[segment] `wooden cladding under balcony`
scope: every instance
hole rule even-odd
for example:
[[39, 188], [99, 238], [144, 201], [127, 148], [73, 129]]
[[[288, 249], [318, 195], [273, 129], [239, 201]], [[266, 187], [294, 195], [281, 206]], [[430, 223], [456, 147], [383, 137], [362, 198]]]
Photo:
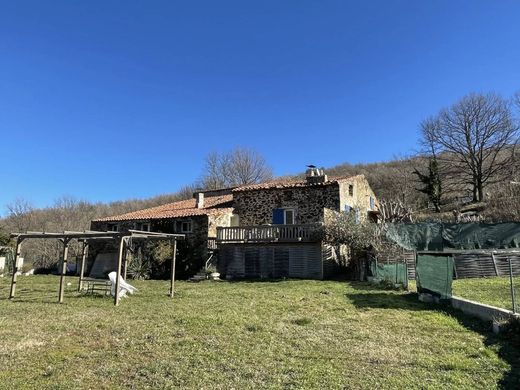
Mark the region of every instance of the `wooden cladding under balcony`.
[[304, 242], [320, 241], [315, 232], [319, 225], [267, 225], [265, 226], [252, 226], [230, 227], [221, 227], [217, 228], [217, 242]]

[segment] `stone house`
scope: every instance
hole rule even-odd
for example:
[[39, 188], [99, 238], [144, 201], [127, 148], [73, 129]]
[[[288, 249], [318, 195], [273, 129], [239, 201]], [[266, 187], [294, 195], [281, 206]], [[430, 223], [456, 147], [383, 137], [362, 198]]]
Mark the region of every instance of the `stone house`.
[[209, 252], [218, 249], [218, 271], [226, 278], [279, 278], [286, 277], [322, 279], [332, 275], [336, 269], [336, 259], [343, 254], [342, 248], [334, 248], [325, 244], [313, 233], [319, 225], [324, 223], [330, 212], [354, 212], [360, 220], [371, 219], [375, 220], [377, 216], [377, 200], [367, 181], [363, 175], [349, 177], [329, 178], [320, 169], [310, 169], [304, 180], [281, 180], [229, 189], [198, 192], [194, 194], [194, 198], [115, 216], [92, 220], [91, 229], [102, 231], [111, 230], [124, 231], [130, 229], [185, 234], [188, 242], [196, 243], [200, 254], [197, 264], [202, 266], [209, 257]]
[[[91, 221], [91, 229], [98, 231], [126, 231], [130, 229], [168, 233], [177, 233], [185, 235], [185, 243], [198, 247], [196, 263], [193, 268], [195, 273], [205, 262], [216, 247], [217, 226], [229, 226], [233, 210], [232, 206], [233, 196], [230, 188], [221, 190], [196, 192], [192, 199], [184, 200], [119, 215], [102, 218]], [[92, 245], [89, 251], [90, 263], [100, 253], [115, 253], [116, 248], [109, 245], [100, 244], [96, 246]]]
[[240, 187], [233, 190], [233, 205], [234, 209], [230, 227], [218, 227], [217, 242], [219, 249], [219, 272], [229, 278], [270, 278], [293, 277], [317, 279], [327, 278], [336, 271], [337, 257], [345, 254], [345, 248], [334, 248], [325, 244], [313, 233], [319, 225], [324, 223], [330, 212], [354, 212], [359, 220], [377, 220], [377, 200], [366, 179], [363, 175], [349, 177], [329, 178], [320, 169], [310, 169], [305, 180], [283, 180]]

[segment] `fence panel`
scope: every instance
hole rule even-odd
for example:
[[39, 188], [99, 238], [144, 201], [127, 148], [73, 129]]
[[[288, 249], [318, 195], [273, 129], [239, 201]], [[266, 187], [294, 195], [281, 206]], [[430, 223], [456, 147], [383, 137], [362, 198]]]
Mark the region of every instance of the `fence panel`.
[[417, 289], [419, 293], [425, 292], [433, 294], [438, 296], [442, 299], [449, 299], [452, 295], [452, 287], [454, 268], [454, 262], [451, 255], [441, 254], [424, 254], [418, 253], [417, 258], [416, 271]]

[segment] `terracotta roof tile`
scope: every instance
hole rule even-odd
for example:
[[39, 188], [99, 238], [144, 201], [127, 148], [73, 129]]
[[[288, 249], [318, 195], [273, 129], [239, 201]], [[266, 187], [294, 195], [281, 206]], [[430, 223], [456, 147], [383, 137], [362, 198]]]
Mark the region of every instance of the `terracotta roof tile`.
[[190, 199], [171, 203], [154, 207], [127, 213], [120, 215], [96, 219], [94, 222], [111, 221], [141, 220], [174, 218], [203, 215], [212, 215], [233, 211], [232, 202], [233, 198], [231, 194], [204, 198], [204, 208], [196, 208], [196, 199]]
[[309, 183], [305, 180], [297, 179], [289, 179], [277, 180], [264, 183], [255, 184], [242, 186], [237, 188], [232, 191], [237, 192], [257, 190], [268, 189], [294, 188], [299, 187], [312, 187], [325, 186], [335, 184], [353, 179], [358, 176], [343, 176], [341, 177], [337, 177], [329, 178], [326, 182], [320, 183]]

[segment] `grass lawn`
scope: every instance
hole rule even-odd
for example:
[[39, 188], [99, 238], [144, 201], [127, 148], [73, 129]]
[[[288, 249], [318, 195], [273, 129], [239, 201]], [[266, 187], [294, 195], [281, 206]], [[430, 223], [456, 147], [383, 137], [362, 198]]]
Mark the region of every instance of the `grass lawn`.
[[[463, 279], [453, 280], [453, 295], [464, 298], [507, 309], [512, 311], [512, 302], [511, 298], [509, 277], [495, 277], [491, 278], [481, 278]], [[515, 277], [513, 281], [515, 288], [517, 311], [520, 307], [520, 277]]]
[[85, 388], [204, 388], [208, 389], [289, 388], [341, 389], [428, 388], [434, 389], [515, 387], [518, 382], [518, 352], [502, 339], [488, 332], [488, 326], [449, 310], [435, 310], [417, 301], [416, 295], [375, 289], [367, 284], [325, 281], [305, 281], [214, 283], [178, 283], [178, 294], [174, 300], [167, 299], [168, 282], [158, 281], [134, 282], [141, 292], [124, 300], [118, 308], [112, 307], [112, 300], [106, 297], [79, 296], [74, 290], [76, 279], [67, 292], [64, 305], [55, 304], [58, 278], [54, 276], [19, 277], [17, 297], [14, 302], [7, 301], [9, 280], [0, 278], [0, 388], [43, 388], [62, 389]]

